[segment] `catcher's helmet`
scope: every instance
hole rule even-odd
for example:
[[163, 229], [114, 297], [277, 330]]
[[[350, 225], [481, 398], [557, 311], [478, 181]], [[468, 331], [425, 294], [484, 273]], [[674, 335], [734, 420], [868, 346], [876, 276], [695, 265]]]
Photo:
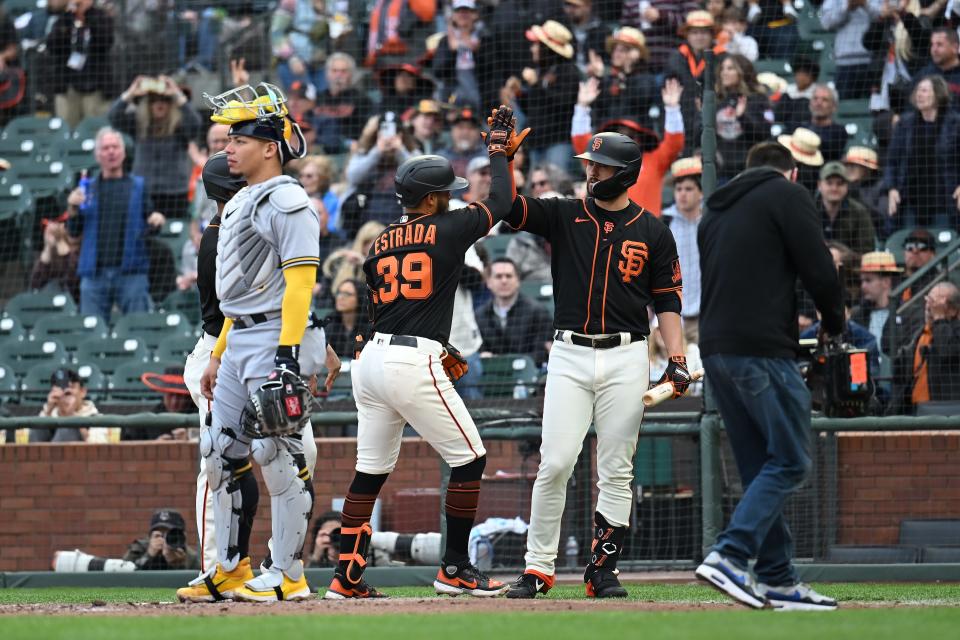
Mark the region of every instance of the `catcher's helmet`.
[[636, 142], [627, 136], [619, 133], [606, 132], [596, 134], [590, 138], [585, 152], [574, 157], [613, 167], [618, 169], [610, 178], [594, 183], [590, 188], [590, 195], [601, 200], [608, 200], [618, 197], [637, 181], [642, 163], [642, 150]]
[[456, 176], [449, 160], [437, 155], [423, 155], [413, 157], [401, 164], [397, 171], [395, 179], [395, 188], [397, 197], [401, 205], [405, 207], [416, 207], [424, 197], [431, 193], [458, 190], [468, 188], [469, 182], [464, 178]]
[[285, 164], [292, 159], [299, 159], [305, 156], [307, 151], [306, 143], [299, 125], [290, 118], [286, 97], [277, 86], [267, 83], [261, 83], [255, 88], [245, 85], [227, 91], [216, 96], [203, 94], [215, 109], [210, 119], [215, 122], [230, 125], [229, 135], [247, 136], [277, 143], [281, 164]]
[[219, 203], [227, 203], [246, 183], [242, 177], [230, 173], [225, 152], [221, 151], [209, 157], [203, 168], [202, 179], [205, 192], [209, 199]]

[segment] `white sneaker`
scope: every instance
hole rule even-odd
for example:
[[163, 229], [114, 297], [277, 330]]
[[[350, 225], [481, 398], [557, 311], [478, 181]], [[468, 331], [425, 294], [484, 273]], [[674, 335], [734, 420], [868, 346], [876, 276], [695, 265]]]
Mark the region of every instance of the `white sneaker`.
[[740, 603], [755, 609], [760, 609], [769, 607], [767, 599], [758, 589], [755, 579], [749, 571], [740, 569], [732, 561], [713, 550], [695, 571], [696, 576], [718, 590], [730, 596]]
[[831, 611], [839, 608], [836, 600], [818, 593], [805, 583], [800, 582], [793, 585], [771, 586], [762, 583], [758, 584], [759, 591], [764, 594], [774, 609], [781, 611], [795, 610], [818, 611]]

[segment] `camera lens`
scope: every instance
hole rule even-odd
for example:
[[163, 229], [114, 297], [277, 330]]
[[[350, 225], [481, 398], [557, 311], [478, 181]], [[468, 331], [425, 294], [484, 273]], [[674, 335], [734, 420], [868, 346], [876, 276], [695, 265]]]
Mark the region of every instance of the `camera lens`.
[[329, 534], [330, 541], [330, 545], [335, 548], [339, 548], [340, 541], [341, 535], [341, 529], [339, 526], [338, 528], [331, 530]]
[[186, 537], [184, 529], [171, 529], [166, 532], [165, 541], [168, 546], [174, 549], [185, 549], [186, 545]]

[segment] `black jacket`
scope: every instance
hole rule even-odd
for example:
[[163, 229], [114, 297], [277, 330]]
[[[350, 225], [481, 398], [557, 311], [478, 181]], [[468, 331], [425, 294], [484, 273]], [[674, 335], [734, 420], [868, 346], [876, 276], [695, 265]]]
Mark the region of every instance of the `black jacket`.
[[[113, 74], [110, 64], [109, 54], [113, 45], [114, 35], [113, 18], [102, 9], [91, 7], [84, 15], [82, 23], [78, 28], [74, 12], [69, 11], [61, 15], [54, 24], [46, 40], [47, 50], [53, 63], [51, 68], [53, 88], [56, 93], [65, 93], [68, 88], [72, 87], [79, 92], [102, 91], [106, 97], [110, 92]], [[86, 57], [81, 69], [77, 70], [66, 65], [73, 52]]]
[[746, 170], [709, 197], [698, 231], [702, 278], [700, 330], [701, 355], [726, 354], [776, 358], [794, 358], [798, 353], [798, 328], [795, 286], [798, 276], [821, 312], [825, 328], [829, 334], [840, 334], [844, 324], [841, 289], [833, 262], [824, 242], [816, 209], [811, 196], [801, 186], [786, 180], [772, 168], [762, 167]]
[[483, 341], [481, 349], [497, 355], [522, 353], [530, 355], [539, 365], [547, 360], [546, 343], [551, 340], [553, 332], [552, 316], [547, 309], [520, 294], [516, 301], [507, 313], [506, 326], [501, 326], [500, 320], [495, 311], [493, 300], [483, 305], [475, 315]]

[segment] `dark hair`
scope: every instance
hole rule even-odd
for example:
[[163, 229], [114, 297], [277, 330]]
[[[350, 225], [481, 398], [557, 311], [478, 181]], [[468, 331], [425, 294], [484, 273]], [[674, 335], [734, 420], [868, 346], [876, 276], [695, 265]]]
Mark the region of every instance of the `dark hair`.
[[322, 525], [330, 521], [336, 521], [340, 522], [342, 520], [340, 512], [331, 510], [323, 513], [314, 519], [312, 530], [312, 537], [311, 542], [315, 539], [318, 532]]
[[939, 26], [941, 27], [934, 28], [931, 33], [931, 37], [936, 34], [943, 34], [953, 46], [960, 45], [960, 36], [954, 28], [947, 26]]
[[696, 185], [702, 192], [701, 174], [692, 174], [690, 175], [686, 175], [674, 178], [674, 186], [684, 181], [693, 181]]
[[518, 266], [514, 260], [510, 258], [505, 256], [501, 256], [496, 258], [491, 261], [489, 267], [491, 272], [494, 264], [508, 264], [512, 266], [519, 280], [520, 277], [520, 271]]
[[331, 292], [335, 303], [338, 290], [345, 284], [350, 284], [354, 287], [357, 300], [357, 309], [358, 317], [362, 319], [366, 318], [368, 303], [368, 288], [366, 282], [358, 279], [349, 278], [342, 281], [338, 284], [336, 289]]
[[721, 15], [721, 22], [747, 22], [747, 18], [743, 10], [735, 6], [727, 6], [723, 11]]
[[778, 142], [772, 141], [757, 143], [748, 151], [746, 162], [746, 168], [766, 167], [770, 167], [782, 172], [791, 171], [796, 168], [796, 163], [790, 151], [783, 145]]
[[945, 79], [940, 75], [930, 75], [922, 77], [918, 80], [910, 96], [910, 102], [915, 106], [916, 93], [920, 83], [926, 80], [930, 82], [934, 94], [937, 107], [939, 113], [943, 113], [949, 108], [951, 100], [951, 94], [949, 86]]

